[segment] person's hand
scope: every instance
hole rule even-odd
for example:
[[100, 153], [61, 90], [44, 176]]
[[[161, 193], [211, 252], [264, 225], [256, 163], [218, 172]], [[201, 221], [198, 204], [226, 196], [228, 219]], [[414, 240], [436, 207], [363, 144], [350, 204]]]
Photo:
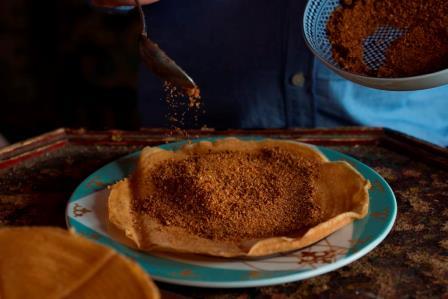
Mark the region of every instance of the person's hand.
[[[109, 7], [128, 6], [134, 6], [136, 1], [132, 0], [92, 0], [92, 4], [99, 7]], [[160, 1], [158, 0], [140, 0], [141, 5], [151, 4], [152, 3]]]

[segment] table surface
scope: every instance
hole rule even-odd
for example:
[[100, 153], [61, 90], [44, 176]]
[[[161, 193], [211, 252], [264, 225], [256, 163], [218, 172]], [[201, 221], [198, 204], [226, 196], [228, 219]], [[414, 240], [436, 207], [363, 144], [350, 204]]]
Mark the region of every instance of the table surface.
[[[357, 261], [336, 271], [303, 281], [268, 287], [240, 289], [208, 289], [187, 287], [158, 283], [164, 295], [174, 297], [214, 297], [224, 298], [273, 297], [277, 298], [294, 297], [313, 297], [318, 295], [322, 297], [404, 297], [439, 298], [448, 295], [448, 151], [389, 130], [362, 128], [344, 128], [335, 130], [327, 129], [251, 130], [221, 131], [205, 130], [188, 132], [190, 137], [213, 135], [258, 135], [296, 140], [326, 146], [350, 155], [372, 167], [387, 180], [396, 194], [398, 205], [398, 214], [396, 222], [390, 234], [376, 249]], [[60, 129], [0, 150], [0, 226], [43, 225], [65, 227], [65, 207], [70, 194], [85, 177], [103, 165], [119, 157], [148, 145], [155, 145], [183, 138], [161, 129], [143, 129], [137, 132], [113, 131], [96, 132], [83, 130]]]

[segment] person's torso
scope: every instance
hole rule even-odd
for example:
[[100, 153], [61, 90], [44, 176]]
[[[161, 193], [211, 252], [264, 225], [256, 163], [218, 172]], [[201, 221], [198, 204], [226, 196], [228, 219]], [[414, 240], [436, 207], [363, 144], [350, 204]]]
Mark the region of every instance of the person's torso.
[[[184, 1], [162, 0], [155, 4], [145, 7], [150, 35], [200, 86], [206, 113], [200, 122], [210, 127], [223, 128], [312, 127], [317, 126], [366, 125], [391, 127], [442, 144], [448, 144], [448, 107], [445, 103], [445, 96], [448, 92], [447, 87], [415, 92], [386, 92], [365, 88], [345, 80], [330, 71], [314, 58], [306, 47], [301, 33], [302, 19], [305, 1], [289, 0], [206, 0]], [[143, 126], [167, 126], [167, 107], [163, 100], [164, 96], [161, 82], [143, 67], [140, 78], [140, 107]]]

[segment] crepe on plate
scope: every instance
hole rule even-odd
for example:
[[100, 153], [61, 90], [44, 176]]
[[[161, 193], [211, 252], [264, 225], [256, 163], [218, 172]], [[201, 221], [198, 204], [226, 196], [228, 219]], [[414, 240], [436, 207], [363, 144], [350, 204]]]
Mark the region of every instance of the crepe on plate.
[[77, 235], [70, 231], [52, 227], [18, 227], [14, 228], [0, 228], [0, 297], [5, 299], [26, 298], [64, 298], [68, 299], [73, 298], [79, 299], [86, 298], [104, 299], [113, 298], [160, 298], [158, 289], [146, 273], [134, 262], [118, 254], [113, 250]]
[[145, 186], [143, 190], [132, 190], [130, 179], [120, 181], [110, 187], [111, 191], [108, 200], [108, 213], [110, 222], [120, 229], [125, 232], [126, 236], [133, 241], [138, 248], [145, 251], [161, 251], [183, 253], [191, 253], [225, 257], [257, 257], [295, 250], [305, 247], [322, 239], [356, 219], [364, 218], [368, 212], [370, 183], [348, 163], [344, 161], [331, 162], [314, 147], [299, 142], [277, 140], [245, 141], [234, 138], [227, 138], [212, 142], [205, 141], [187, 144], [176, 151], [169, 151], [156, 147], [147, 147], [142, 150], [134, 176], [137, 172], [141, 175], [149, 174], [154, 167], [167, 160], [182, 159], [194, 154], [205, 154], [213, 152], [232, 151], [253, 151], [262, 148], [280, 148], [294, 155], [312, 160], [318, 164], [320, 174], [316, 186], [315, 201], [322, 211], [322, 221], [304, 232], [261, 238], [237, 241], [221, 240], [214, 240], [195, 235], [183, 228], [165, 224], [146, 214], [135, 211], [132, 202], [134, 195], [143, 192], [149, 193], [153, 191], [151, 186]]

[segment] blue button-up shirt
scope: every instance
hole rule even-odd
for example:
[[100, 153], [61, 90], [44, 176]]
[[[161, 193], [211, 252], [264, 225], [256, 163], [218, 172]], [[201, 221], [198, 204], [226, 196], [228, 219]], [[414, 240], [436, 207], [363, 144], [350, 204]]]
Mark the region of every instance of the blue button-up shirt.
[[[162, 0], [157, 3], [145, 7], [150, 35], [200, 86], [206, 113], [201, 121], [210, 127], [221, 128], [275, 128], [298, 127], [327, 127], [359, 125], [388, 127], [444, 146], [448, 146], [448, 86], [428, 90], [408, 92], [393, 92], [370, 89], [345, 80], [328, 69], [314, 57], [306, 47], [302, 33], [302, 18], [306, 0], [204, 0], [186, 1]], [[139, 107], [143, 126], [169, 126], [166, 118], [167, 110], [160, 81], [142, 66], [139, 87]]]

